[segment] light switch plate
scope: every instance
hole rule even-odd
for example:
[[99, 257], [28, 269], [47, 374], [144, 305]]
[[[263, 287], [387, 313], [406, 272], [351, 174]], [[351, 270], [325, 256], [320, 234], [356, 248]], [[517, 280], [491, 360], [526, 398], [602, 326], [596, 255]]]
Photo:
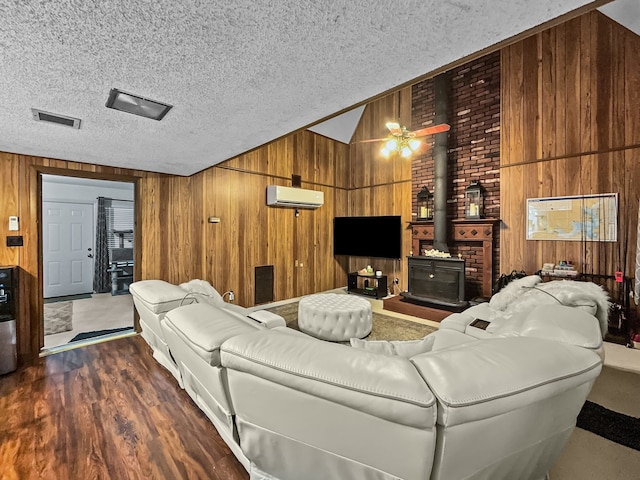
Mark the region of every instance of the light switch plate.
[[9, 228], [8, 226], [9, 231], [18, 231], [19, 229], [19, 220], [18, 216], [9, 216]]

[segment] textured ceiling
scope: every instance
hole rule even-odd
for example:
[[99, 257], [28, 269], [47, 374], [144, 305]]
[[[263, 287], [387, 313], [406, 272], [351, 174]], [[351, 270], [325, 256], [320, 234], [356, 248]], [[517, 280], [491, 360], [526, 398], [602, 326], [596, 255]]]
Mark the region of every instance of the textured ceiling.
[[[584, 0], [431, 0], [399, 1], [327, 0], [187, 1], [165, 0], [60, 0], [56, 1], [0, 0], [0, 151], [4, 151], [183, 175], [192, 174], [346, 109], [452, 62], [588, 3]], [[175, 105], [161, 122], [105, 108], [105, 102], [112, 87]], [[33, 121], [30, 108], [81, 118], [80, 130]]]

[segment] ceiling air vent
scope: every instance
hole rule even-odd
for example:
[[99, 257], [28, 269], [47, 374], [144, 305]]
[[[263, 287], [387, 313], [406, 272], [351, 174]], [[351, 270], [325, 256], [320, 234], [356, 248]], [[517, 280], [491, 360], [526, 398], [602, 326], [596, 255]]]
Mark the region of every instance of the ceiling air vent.
[[32, 108], [32, 113], [34, 120], [39, 121], [45, 122], [52, 123], [77, 129], [81, 128], [80, 127], [81, 120], [77, 118], [62, 115], [44, 111]]

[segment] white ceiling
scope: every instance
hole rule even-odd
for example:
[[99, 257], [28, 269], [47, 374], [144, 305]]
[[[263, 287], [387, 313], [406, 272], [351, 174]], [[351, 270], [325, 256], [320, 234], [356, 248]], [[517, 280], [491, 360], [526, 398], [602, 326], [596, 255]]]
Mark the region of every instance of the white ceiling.
[[362, 105], [339, 115], [335, 116], [330, 119], [315, 125], [308, 128], [308, 130], [344, 143], [349, 144], [366, 106]]
[[[0, 151], [4, 151], [183, 175], [194, 173], [359, 104], [379, 94], [590, 2], [586, 0], [415, 0], [397, 1], [383, 0], [292, 0], [180, 1], [172, 0], [0, 1]], [[112, 87], [174, 105], [173, 109], [159, 122], [105, 108], [105, 102]], [[80, 130], [33, 121], [31, 107], [82, 119]]]
[[640, 0], [617, 0], [600, 7], [598, 10], [635, 33], [640, 34]]

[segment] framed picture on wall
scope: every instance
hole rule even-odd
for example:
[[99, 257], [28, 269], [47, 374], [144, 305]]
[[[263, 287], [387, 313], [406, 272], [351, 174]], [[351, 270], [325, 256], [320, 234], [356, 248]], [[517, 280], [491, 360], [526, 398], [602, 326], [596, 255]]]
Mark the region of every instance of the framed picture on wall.
[[537, 198], [527, 199], [527, 227], [526, 240], [532, 240], [613, 242], [617, 241], [617, 231], [618, 193], [613, 193], [573, 196]]

